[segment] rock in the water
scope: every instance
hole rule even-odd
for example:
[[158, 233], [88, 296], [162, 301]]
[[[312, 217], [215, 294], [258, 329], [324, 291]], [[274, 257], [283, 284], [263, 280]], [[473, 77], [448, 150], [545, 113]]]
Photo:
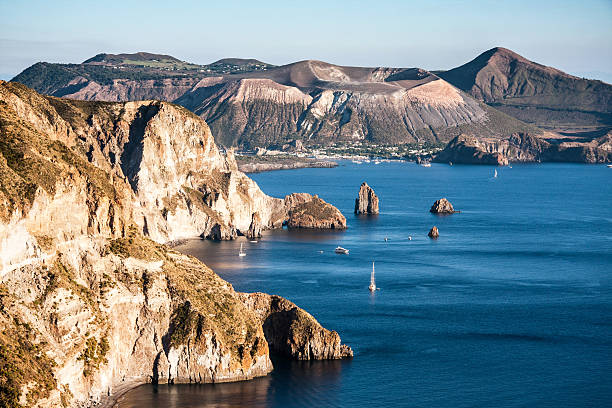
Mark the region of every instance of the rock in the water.
[[271, 351], [285, 355], [298, 360], [314, 360], [351, 358], [354, 353], [350, 347], [341, 343], [341, 339], [337, 332], [325, 329], [308, 313], [291, 302], [281, 297], [262, 293], [241, 293], [240, 296], [244, 305], [258, 316], [263, 327], [265, 336]]
[[437, 239], [439, 236], [439, 232], [437, 227], [435, 226], [434, 225], [430, 231], [429, 230], [428, 236], [433, 239]]
[[446, 198], [442, 198], [442, 199], [437, 200], [432, 206], [430, 210], [431, 213], [442, 214], [450, 214], [458, 212], [454, 210], [453, 206]]
[[307, 194], [293, 194], [285, 198], [285, 203], [289, 202], [296, 203], [289, 206], [288, 219], [287, 224], [288, 228], [326, 229], [346, 229], [346, 219], [337, 208], [321, 199], [317, 196], [310, 196]]
[[261, 219], [258, 213], [256, 211], [252, 216], [252, 220], [248, 230], [246, 234], [246, 237], [250, 239], [259, 238], [262, 236], [262, 230]]
[[355, 201], [355, 214], [379, 214], [379, 200], [373, 189], [364, 181], [361, 185], [358, 195]]

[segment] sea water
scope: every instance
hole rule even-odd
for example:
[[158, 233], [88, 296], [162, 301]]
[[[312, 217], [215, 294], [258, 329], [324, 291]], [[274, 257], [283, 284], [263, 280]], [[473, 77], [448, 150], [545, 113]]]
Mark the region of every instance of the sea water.
[[[268, 231], [257, 243], [239, 241], [218, 243], [192, 239], [177, 249], [200, 258], [239, 291], [261, 291], [284, 296], [315, 316], [324, 327], [338, 331], [343, 341], [354, 349], [353, 360], [312, 362], [294, 362], [273, 358], [275, 369], [269, 376], [240, 383], [196, 385], [145, 385], [130, 391], [121, 401], [119, 407], [388, 407], [612, 407], [612, 169], [598, 165], [551, 164], [521, 165], [498, 168], [498, 178], [493, 177], [495, 167], [433, 164], [429, 169], [412, 163], [355, 164], [343, 161], [338, 168], [282, 171], [250, 175], [268, 195], [281, 197], [292, 192], [312, 192], [338, 207], [347, 217], [347, 231]], [[380, 200], [380, 216], [353, 216], [354, 201], [363, 180], [373, 187]], [[440, 217], [429, 212], [430, 205], [446, 196], [460, 213]], [[376, 261], [376, 281], [381, 290], [371, 294], [368, 290], [372, 261]], [[439, 227], [440, 239], [430, 240], [426, 234], [433, 225]], [[350, 249], [350, 255], [334, 254], [337, 245]], [[241, 242], [248, 256], [238, 257]]]

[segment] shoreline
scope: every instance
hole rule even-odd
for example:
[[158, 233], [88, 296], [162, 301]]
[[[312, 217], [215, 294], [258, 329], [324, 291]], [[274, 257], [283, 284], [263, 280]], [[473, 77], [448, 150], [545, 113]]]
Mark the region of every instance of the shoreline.
[[237, 159], [238, 165], [238, 169], [245, 174], [256, 173], [270, 171], [286, 170], [306, 168], [333, 168], [338, 167], [338, 163], [330, 160], [323, 160], [307, 159], [296, 157], [268, 158], [259, 160], [254, 158], [257, 156], [250, 157], [245, 160], [243, 155], [241, 159]]

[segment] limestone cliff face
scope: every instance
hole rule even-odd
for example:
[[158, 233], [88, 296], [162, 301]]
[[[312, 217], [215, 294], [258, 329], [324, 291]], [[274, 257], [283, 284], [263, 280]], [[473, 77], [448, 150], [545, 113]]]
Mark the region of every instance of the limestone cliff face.
[[362, 182], [358, 195], [355, 201], [355, 214], [379, 214], [379, 200], [374, 191], [366, 182]]
[[[220, 153], [206, 123], [185, 109], [167, 103], [150, 101], [119, 104], [105, 104], [73, 101], [41, 96], [18, 84], [4, 83], [0, 90], [0, 97], [15, 114], [24, 119], [37, 131], [83, 153], [89, 162], [109, 173], [113, 184], [121, 191], [123, 199], [133, 202], [132, 206], [123, 206], [146, 235], [160, 243], [193, 236], [232, 238], [249, 230], [254, 213], [258, 214], [262, 230], [282, 226], [286, 212], [283, 201], [265, 195], [252, 180], [239, 171], [231, 153], [224, 155]], [[217, 230], [230, 232], [226, 234], [214, 234]]]
[[291, 302], [278, 296], [269, 295], [264, 293], [240, 293], [240, 298], [246, 307], [256, 313], [263, 326], [264, 334], [272, 351], [301, 360], [341, 359], [353, 357], [353, 352], [351, 348], [341, 343], [339, 335], [334, 331], [326, 330], [309, 314]]
[[282, 225], [288, 211], [284, 200], [270, 198], [261, 192], [257, 185], [237, 170], [232, 155], [220, 155], [204, 122], [184, 109], [158, 102], [109, 103], [76, 102], [43, 97], [20, 85], [1, 82], [0, 91], [0, 365], [3, 375], [0, 400], [11, 406], [87, 406], [136, 385], [148, 382], [214, 382], [247, 379], [268, 373], [272, 369], [267, 341], [258, 314], [247, 308], [233, 288], [196, 259], [177, 253], [159, 243], [182, 237], [210, 233], [216, 226], [237, 231], [254, 231]]
[[433, 160], [440, 162], [447, 162], [471, 164], [486, 164], [505, 165], [511, 162], [566, 162], [589, 163], [601, 163], [612, 162], [612, 134], [606, 135], [588, 142], [570, 142], [552, 143], [528, 133], [517, 133], [504, 140], [479, 140], [473, 137], [462, 135], [452, 140]]

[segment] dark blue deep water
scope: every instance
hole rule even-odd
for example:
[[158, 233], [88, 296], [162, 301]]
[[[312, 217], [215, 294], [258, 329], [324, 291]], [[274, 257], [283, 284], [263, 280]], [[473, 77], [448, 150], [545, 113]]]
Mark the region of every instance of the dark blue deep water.
[[[268, 377], [240, 383], [193, 386], [142, 386], [126, 394], [119, 407], [374, 407], [595, 407], [612, 406], [612, 170], [604, 166], [562, 164], [520, 165], [498, 169], [499, 178], [492, 178], [494, 167], [433, 165], [429, 169], [410, 163], [354, 164], [344, 163], [336, 169], [309, 169], [263, 173], [252, 176], [266, 193], [280, 197], [295, 191], [316, 193], [346, 214], [349, 228], [344, 232], [269, 231], [258, 244], [245, 241], [246, 257], [237, 257], [239, 242], [216, 243], [193, 240], [177, 249], [199, 257], [239, 291], [263, 291], [284, 296], [310, 312], [326, 327], [337, 331], [356, 353], [353, 361], [303, 362], [274, 361], [276, 369]], [[380, 198], [381, 213], [377, 218], [353, 216], [354, 201], [361, 181], [368, 181]], [[434, 200], [446, 196], [461, 213], [442, 218], [427, 212]], [[372, 260], [376, 260], [377, 282], [381, 290], [371, 295], [367, 290]], [[437, 241], [429, 240], [426, 233], [435, 224], [442, 234]], [[348, 257], [332, 253], [337, 244], [350, 249]]]

